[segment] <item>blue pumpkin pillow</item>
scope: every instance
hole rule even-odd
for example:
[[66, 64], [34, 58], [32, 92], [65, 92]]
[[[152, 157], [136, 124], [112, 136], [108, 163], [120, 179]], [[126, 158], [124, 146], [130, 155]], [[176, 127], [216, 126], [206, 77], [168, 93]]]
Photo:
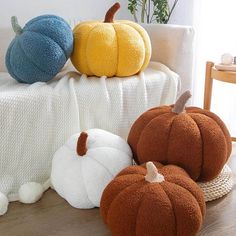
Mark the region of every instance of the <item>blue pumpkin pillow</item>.
[[73, 49], [73, 34], [69, 25], [60, 17], [52, 15], [42, 15], [30, 20], [22, 29], [19, 25], [16, 17], [12, 17], [12, 27], [16, 34], [16, 36], [10, 44], [7, 51], [5, 60], [6, 66], [10, 75], [19, 82], [32, 83], [40, 81], [45, 82], [51, 79], [63, 68]]

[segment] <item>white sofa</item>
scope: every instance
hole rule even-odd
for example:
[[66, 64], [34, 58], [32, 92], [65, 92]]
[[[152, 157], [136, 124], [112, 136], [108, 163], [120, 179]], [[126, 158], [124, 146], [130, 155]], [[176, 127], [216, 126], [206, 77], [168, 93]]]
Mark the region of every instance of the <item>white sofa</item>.
[[[13, 36], [11, 29], [0, 29], [0, 128], [1, 132], [0, 141], [0, 191], [7, 195], [10, 201], [18, 200], [17, 192], [20, 185], [26, 182], [33, 181], [42, 183], [47, 180], [50, 175], [51, 161], [53, 154], [65, 141], [72, 134], [88, 128], [103, 128], [113, 132], [125, 138], [134, 120], [144, 111], [154, 106], [173, 103], [177, 95], [178, 90], [191, 89], [192, 79], [193, 45], [193, 38], [194, 34], [192, 28], [188, 27], [169, 25], [143, 25], [149, 34], [152, 42], [152, 60], [154, 61], [145, 72], [129, 80], [125, 79], [107, 80], [103, 77], [99, 79], [88, 79], [73, 72], [68, 73], [64, 76], [59, 74], [60, 80], [56, 79], [48, 83], [36, 83], [32, 85], [20, 84], [13, 80], [6, 71], [4, 60], [6, 49]], [[163, 65], [155, 62], [161, 62], [178, 74], [180, 78]], [[92, 91], [98, 91], [95, 95]], [[182, 85], [180, 89], [180, 80]]]
[[[192, 90], [193, 66], [193, 54], [194, 32], [193, 28], [188, 26], [170, 25], [153, 24], [151, 25], [143, 24], [142, 26], [146, 29], [150, 36], [152, 45], [152, 56], [151, 60], [160, 62], [164, 64], [179, 75], [181, 79], [181, 89], [179, 93], [188, 89]], [[10, 41], [14, 36], [13, 31], [9, 28], [0, 28], [0, 72], [6, 72], [5, 61], [5, 54]], [[77, 20], [69, 20], [69, 23], [73, 25], [76, 24]]]
[[153, 24], [151, 25], [143, 25], [146, 30], [150, 36], [152, 45], [152, 56], [151, 60], [160, 62], [164, 64], [179, 75], [181, 80], [181, 87], [178, 94], [180, 94], [184, 91], [188, 90], [192, 91], [193, 73], [194, 44], [194, 29], [188, 26], [170, 25]]

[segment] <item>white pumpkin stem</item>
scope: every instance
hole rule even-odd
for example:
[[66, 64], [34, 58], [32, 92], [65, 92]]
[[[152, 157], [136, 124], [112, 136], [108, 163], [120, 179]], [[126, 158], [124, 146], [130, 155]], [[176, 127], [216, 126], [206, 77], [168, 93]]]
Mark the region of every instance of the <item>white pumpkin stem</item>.
[[186, 91], [179, 97], [174, 106], [172, 110], [172, 112], [179, 114], [183, 112], [184, 112], [185, 108], [185, 106], [190, 97], [192, 96], [189, 90]]
[[114, 16], [116, 12], [120, 9], [120, 5], [117, 1], [107, 12], [105, 16], [104, 24], [105, 23], [113, 23]]
[[80, 156], [84, 156], [86, 154], [87, 150], [86, 144], [88, 135], [86, 132], [82, 132], [79, 137], [77, 143], [77, 154]]
[[151, 183], [160, 183], [164, 181], [165, 180], [163, 175], [159, 173], [158, 174], [158, 169], [156, 167], [153, 163], [154, 162], [147, 162], [146, 165], [147, 173], [145, 177], [145, 180]]
[[12, 26], [13, 29], [16, 34], [16, 35], [20, 35], [23, 31], [21, 27], [18, 23], [18, 20], [16, 16], [12, 16], [11, 18], [11, 22]]

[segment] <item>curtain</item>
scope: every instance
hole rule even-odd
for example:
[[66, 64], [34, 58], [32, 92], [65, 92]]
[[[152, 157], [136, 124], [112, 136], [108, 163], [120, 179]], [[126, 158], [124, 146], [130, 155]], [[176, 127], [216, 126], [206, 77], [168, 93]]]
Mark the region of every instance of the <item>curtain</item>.
[[[194, 73], [193, 92], [193, 104], [201, 107], [203, 106], [205, 70], [206, 61], [211, 61], [216, 63], [220, 62], [221, 55], [224, 53], [230, 53], [234, 56], [236, 56], [236, 0], [199, 0], [195, 1], [194, 10], [194, 23], [193, 23], [196, 33], [196, 43], [195, 52], [196, 56]], [[211, 110], [221, 117], [225, 122], [229, 129], [232, 136], [236, 136], [236, 84], [225, 83], [214, 80], [211, 106]]]

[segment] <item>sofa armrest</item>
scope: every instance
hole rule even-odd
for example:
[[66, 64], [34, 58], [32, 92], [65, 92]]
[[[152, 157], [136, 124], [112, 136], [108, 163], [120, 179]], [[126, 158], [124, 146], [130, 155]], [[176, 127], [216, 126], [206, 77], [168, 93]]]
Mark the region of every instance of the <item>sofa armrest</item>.
[[172, 70], [176, 72], [180, 76], [181, 80], [181, 90], [178, 92], [180, 93], [188, 89], [192, 91], [193, 67], [193, 56], [194, 49], [193, 45], [194, 37], [194, 31], [192, 27], [186, 26], [171, 25], [157, 24], [144, 24], [142, 25], [146, 30], [151, 38], [152, 48], [152, 56], [151, 60], [160, 62], [168, 66]]

